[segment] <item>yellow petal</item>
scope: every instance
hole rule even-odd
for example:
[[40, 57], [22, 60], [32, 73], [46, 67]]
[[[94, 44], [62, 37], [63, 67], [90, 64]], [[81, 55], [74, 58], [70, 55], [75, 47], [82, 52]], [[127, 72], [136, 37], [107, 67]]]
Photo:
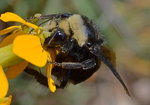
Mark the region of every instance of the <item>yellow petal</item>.
[[11, 32], [16, 29], [21, 29], [21, 26], [11, 26], [5, 29], [1, 30], [0, 31], [0, 35], [4, 35], [10, 32]]
[[11, 67], [7, 70], [6, 75], [7, 78], [12, 79], [16, 77], [23, 72], [23, 70], [27, 67], [28, 63], [27, 61], [24, 61]]
[[14, 41], [13, 44], [13, 52], [18, 56], [21, 58], [22, 58], [36, 66], [41, 67], [45, 66], [45, 65], [47, 61], [47, 55], [46, 51], [42, 48], [40, 41], [40, 38], [38, 36], [28, 35], [19, 35], [21, 36], [17, 36]]
[[47, 72], [48, 84], [48, 85], [51, 92], [55, 92], [56, 91], [56, 87], [54, 81], [51, 77], [52, 68], [52, 64], [47, 64], [47, 70], [46, 68]]
[[13, 42], [16, 37], [17, 36], [25, 33], [23, 31], [19, 31], [15, 33], [13, 33], [5, 38], [4, 38], [0, 44], [0, 48], [8, 45], [13, 43]]
[[0, 98], [1, 98], [5, 97], [8, 91], [8, 85], [9, 87], [8, 82], [8, 81], [2, 68], [2, 66], [0, 66]]
[[[56, 54], [56, 50], [54, 49], [48, 49], [47, 52], [49, 52], [48, 56], [50, 59], [50, 61], [55, 62]], [[49, 54], [50, 54], [50, 55], [49, 56]]]
[[51, 78], [49, 78], [48, 81], [49, 87], [51, 91], [51, 92], [55, 92], [56, 91], [56, 87], [53, 79]]
[[2, 14], [0, 18], [2, 21], [7, 22], [19, 22], [35, 29], [36, 29], [39, 27], [35, 25], [26, 21], [22, 18], [16, 14], [9, 12], [5, 12], [7, 13]]
[[[46, 51], [50, 53], [48, 53], [48, 58], [51, 58], [47, 60], [54, 62], [55, 62], [56, 54], [57, 53], [55, 49], [49, 49]], [[52, 69], [54, 66], [55, 65], [52, 65]]]
[[11, 104], [12, 96], [11, 95], [8, 97], [0, 98], [0, 105], [10, 105]]

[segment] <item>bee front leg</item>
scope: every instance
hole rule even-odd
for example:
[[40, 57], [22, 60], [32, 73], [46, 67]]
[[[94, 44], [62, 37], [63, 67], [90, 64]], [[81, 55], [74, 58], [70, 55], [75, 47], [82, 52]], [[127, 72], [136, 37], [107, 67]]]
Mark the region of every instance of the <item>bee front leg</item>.
[[64, 45], [63, 45], [61, 49], [62, 51], [63, 52], [68, 53], [73, 49], [75, 42], [75, 40], [74, 39], [70, 39], [66, 41]]

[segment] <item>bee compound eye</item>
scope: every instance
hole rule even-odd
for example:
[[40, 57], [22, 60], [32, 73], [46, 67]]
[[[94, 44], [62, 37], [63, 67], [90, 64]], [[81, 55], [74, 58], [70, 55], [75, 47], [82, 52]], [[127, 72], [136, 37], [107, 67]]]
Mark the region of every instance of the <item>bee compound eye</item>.
[[63, 41], [66, 39], [66, 35], [63, 30], [59, 30], [58, 29], [57, 34], [55, 37], [56, 40]]

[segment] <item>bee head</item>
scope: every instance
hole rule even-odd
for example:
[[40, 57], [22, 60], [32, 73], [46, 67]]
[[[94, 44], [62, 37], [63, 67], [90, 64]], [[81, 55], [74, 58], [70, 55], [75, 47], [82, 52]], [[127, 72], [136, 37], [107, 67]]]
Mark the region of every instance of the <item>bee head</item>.
[[57, 27], [55, 30], [56, 31], [53, 31], [52, 35], [49, 37], [45, 39], [44, 44], [44, 45], [49, 46], [62, 46], [67, 39], [67, 37], [63, 29]]

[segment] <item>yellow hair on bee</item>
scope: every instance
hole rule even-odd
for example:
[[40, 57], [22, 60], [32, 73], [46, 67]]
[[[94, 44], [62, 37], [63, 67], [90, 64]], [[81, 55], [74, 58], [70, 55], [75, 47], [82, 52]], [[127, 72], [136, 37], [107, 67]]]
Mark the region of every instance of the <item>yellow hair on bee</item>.
[[72, 37], [76, 39], [79, 45], [80, 46], [84, 45], [88, 38], [86, 30], [86, 28], [83, 24], [83, 21], [80, 15], [75, 14], [75, 15], [70, 16], [67, 20], [69, 22], [70, 26], [73, 31], [74, 35]]
[[57, 27], [56, 21], [55, 20], [51, 20], [49, 23], [49, 29], [52, 29]]
[[65, 35], [70, 35], [69, 28], [70, 27], [68, 21], [66, 21], [66, 19], [63, 20], [59, 22], [59, 27], [64, 30], [64, 32], [67, 34]]
[[57, 27], [56, 21], [54, 20], [50, 20], [52, 21], [48, 21], [50, 22], [44, 26], [43, 27], [45, 31], [49, 31]]

